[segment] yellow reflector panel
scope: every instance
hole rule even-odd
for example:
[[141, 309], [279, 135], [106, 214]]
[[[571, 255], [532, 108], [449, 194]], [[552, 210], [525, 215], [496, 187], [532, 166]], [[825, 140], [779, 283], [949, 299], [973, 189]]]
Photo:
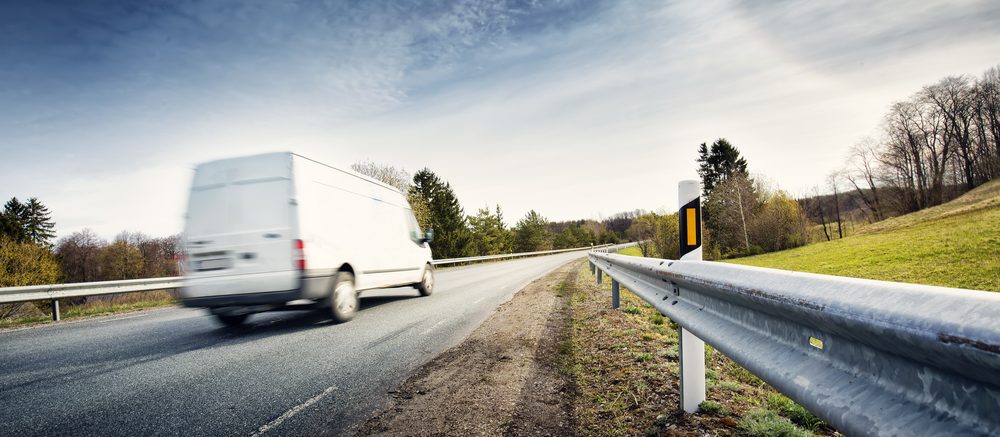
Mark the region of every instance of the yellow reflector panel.
[[686, 208], [687, 238], [687, 246], [694, 246], [698, 244], [697, 239], [697, 233], [696, 210], [693, 208]]

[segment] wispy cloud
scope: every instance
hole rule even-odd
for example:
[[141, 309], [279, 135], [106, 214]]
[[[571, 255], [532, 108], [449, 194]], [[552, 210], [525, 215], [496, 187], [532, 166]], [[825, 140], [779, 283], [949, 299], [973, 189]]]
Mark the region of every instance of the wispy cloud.
[[[875, 128], [886, 105], [947, 74], [975, 73], [1000, 61], [1000, 5], [987, 1], [962, 3], [858, 2], [585, 2], [581, 1], [267, 2], [252, 4], [234, 1], [146, 2], [136, 5], [110, 0], [54, 3], [32, 1], [0, 4], [0, 82], [0, 110], [2, 195], [37, 195], [50, 202], [63, 234], [88, 225], [107, 235], [125, 227], [164, 234], [178, 229], [191, 164], [229, 155], [288, 148], [346, 165], [364, 157], [414, 168], [427, 165], [451, 181], [469, 210], [498, 201], [513, 219], [534, 207], [555, 220], [591, 216], [635, 208], [672, 208], [676, 180], [693, 176], [696, 144], [726, 135], [744, 151], [755, 171], [766, 173], [786, 188], [799, 192], [838, 165], [846, 147]], [[103, 200], [89, 209], [84, 198]]]

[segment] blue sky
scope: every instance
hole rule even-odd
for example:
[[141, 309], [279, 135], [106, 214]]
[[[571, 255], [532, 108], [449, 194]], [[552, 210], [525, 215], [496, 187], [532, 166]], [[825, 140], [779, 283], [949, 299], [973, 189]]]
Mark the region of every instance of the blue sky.
[[874, 134], [888, 105], [947, 75], [974, 74], [1000, 63], [1000, 3], [993, 1], [941, 2], [720, 2], [436, 1], [266, 1], [7, 1], [0, 5], [0, 196], [38, 197], [51, 207], [60, 236], [88, 227], [107, 238], [124, 229], [159, 235], [179, 232], [192, 166], [209, 159], [285, 149], [343, 166], [365, 158], [414, 171], [426, 165], [452, 184], [468, 212], [499, 202], [512, 222], [533, 207], [551, 219], [599, 218], [622, 210], [674, 208], [678, 180], [695, 177], [695, 149], [701, 143], [725, 136], [745, 153], [752, 169], [794, 194], [802, 194], [841, 165], [848, 148], [862, 137]]

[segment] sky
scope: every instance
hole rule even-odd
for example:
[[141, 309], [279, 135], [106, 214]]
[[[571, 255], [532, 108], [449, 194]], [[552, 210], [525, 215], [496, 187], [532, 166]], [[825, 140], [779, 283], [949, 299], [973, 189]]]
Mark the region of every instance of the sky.
[[696, 178], [697, 146], [724, 136], [748, 159], [750, 170], [795, 195], [803, 195], [842, 165], [849, 148], [863, 137], [876, 135], [887, 107], [948, 75], [977, 75], [1000, 62], [1000, 1], [940, 1], [543, 1], [464, 0], [452, 1], [240, 1], [4, 0], [0, 2], [0, 197], [37, 197], [51, 209], [59, 237], [88, 228], [108, 239], [124, 229], [159, 236], [179, 233], [194, 165], [210, 160], [286, 149], [340, 167], [365, 159], [415, 171], [426, 166], [451, 184], [467, 213], [499, 203], [511, 224], [532, 208], [551, 220], [600, 219], [623, 210], [675, 210], [678, 181]]

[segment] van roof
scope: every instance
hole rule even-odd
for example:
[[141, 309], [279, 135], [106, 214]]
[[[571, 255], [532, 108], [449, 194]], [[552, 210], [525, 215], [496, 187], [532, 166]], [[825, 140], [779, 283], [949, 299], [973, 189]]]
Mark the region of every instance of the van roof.
[[284, 155], [292, 155], [324, 166], [358, 178], [380, 186], [401, 194], [406, 195], [402, 191], [395, 187], [373, 178], [359, 173], [350, 169], [346, 169], [338, 167], [289, 151], [283, 152], [272, 152], [238, 156], [234, 157], [219, 159], [205, 162], [198, 164], [198, 167], [215, 162], [233, 159], [246, 158], [258, 156], [283, 154]]

